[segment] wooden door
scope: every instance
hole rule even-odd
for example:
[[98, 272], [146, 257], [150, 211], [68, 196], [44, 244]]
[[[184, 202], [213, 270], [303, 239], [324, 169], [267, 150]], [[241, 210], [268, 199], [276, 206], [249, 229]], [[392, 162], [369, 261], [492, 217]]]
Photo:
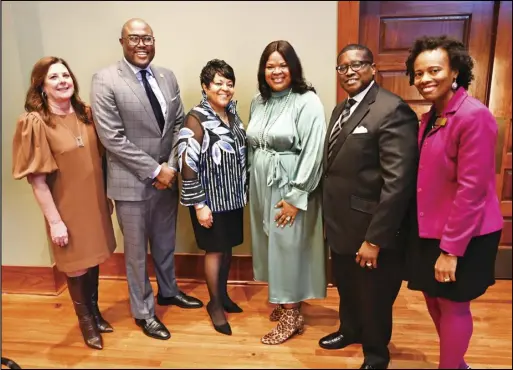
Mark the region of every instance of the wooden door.
[[[498, 119], [500, 136], [497, 145], [497, 174], [498, 192], [501, 202], [505, 224], [498, 259], [497, 277], [511, 277], [511, 89], [511, 2], [473, 1], [374, 1], [360, 2], [354, 1], [344, 2], [340, 1], [338, 5], [338, 53], [347, 43], [360, 43], [369, 47], [373, 53], [377, 69], [376, 80], [378, 84], [402, 97], [419, 116], [428, 110], [430, 106], [410, 83], [406, 75], [405, 62], [414, 40], [423, 36], [437, 36], [445, 34], [462, 41], [468, 48], [475, 61], [474, 73], [475, 79], [469, 87], [469, 94], [475, 97], [489, 107], [490, 96], [494, 96], [495, 101], [501, 100], [501, 107], [509, 107], [506, 111], [489, 108]], [[346, 97], [345, 92], [338, 86], [336, 99], [340, 101]], [[504, 78], [508, 80], [510, 86], [504, 86]], [[498, 90], [497, 86], [501, 86], [501, 92], [494, 94]], [[499, 10], [504, 16], [499, 19]], [[498, 54], [502, 63], [497, 63]], [[498, 75], [497, 66], [502, 68]], [[509, 31], [509, 37], [502, 36]], [[498, 28], [502, 32], [497, 35]], [[501, 76], [508, 72], [509, 76]]]
[[[504, 223], [495, 270], [497, 278], [503, 278], [512, 279], [512, 132], [511, 117], [498, 117], [499, 133], [499, 138], [496, 153], [496, 167], [497, 187]], [[511, 78], [510, 76], [509, 84], [511, 89]], [[504, 143], [504, 145], [499, 145], [499, 143]], [[511, 104], [509, 109], [511, 113]], [[511, 43], [510, 45], [510, 53], [511, 51]], [[511, 98], [511, 90], [509, 92]]]
[[498, 257], [496, 261], [496, 278], [512, 278], [512, 157], [512, 39], [512, 1], [500, 1], [498, 10], [496, 38], [493, 62], [489, 107], [496, 118], [499, 126], [499, 132], [496, 150], [496, 163], [497, 189], [501, 205], [501, 209], [504, 220], [504, 226], [500, 244]]
[[366, 45], [373, 51], [378, 72], [375, 80], [383, 87], [397, 94], [407, 101], [419, 116], [430, 108], [430, 103], [426, 102], [413, 86], [409, 86], [408, 78], [405, 74], [405, 61], [408, 54], [408, 50], [416, 39], [425, 35], [430, 36], [436, 36], [446, 34], [461, 41], [469, 47], [469, 52], [475, 60], [475, 66], [474, 71], [475, 79], [470, 86], [469, 94], [481, 100], [484, 104], [488, 103], [491, 55], [491, 48], [493, 39], [494, 7], [494, 2], [484, 1], [449, 1], [445, 2], [433, 1], [369, 1], [360, 3], [360, 24], [359, 33], [360, 43]]

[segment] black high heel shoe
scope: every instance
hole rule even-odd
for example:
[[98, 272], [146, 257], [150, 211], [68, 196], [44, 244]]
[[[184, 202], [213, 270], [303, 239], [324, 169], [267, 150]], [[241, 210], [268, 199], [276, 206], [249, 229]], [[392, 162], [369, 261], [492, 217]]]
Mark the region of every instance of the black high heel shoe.
[[232, 335], [231, 327], [230, 326], [228, 322], [227, 322], [224, 324], [220, 325], [216, 325], [214, 322], [211, 311], [211, 306], [210, 302], [209, 302], [206, 307], [208, 313], [215, 330], [220, 333], [223, 334], [228, 335]]
[[242, 313], [243, 311], [243, 309], [230, 299], [229, 298], [225, 300], [223, 300], [223, 307], [225, 312], [230, 313]]

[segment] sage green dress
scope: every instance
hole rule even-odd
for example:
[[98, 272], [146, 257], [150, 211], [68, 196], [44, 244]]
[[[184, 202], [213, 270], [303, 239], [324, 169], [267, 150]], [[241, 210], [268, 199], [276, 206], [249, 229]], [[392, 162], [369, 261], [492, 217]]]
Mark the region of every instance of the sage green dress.
[[[321, 203], [321, 190], [318, 186], [322, 172], [322, 161], [324, 140], [326, 132], [324, 108], [318, 96], [312, 92], [301, 94], [294, 93], [289, 90], [273, 93], [266, 105], [258, 94], [251, 103], [249, 123], [247, 131], [249, 168], [249, 196], [252, 242], [253, 267], [255, 280], [268, 282], [269, 298], [270, 303], [295, 303], [308, 299], [326, 297], [325, 248], [323, 238]], [[273, 217], [281, 211], [274, 206], [282, 199], [300, 209], [292, 226], [277, 227]]]

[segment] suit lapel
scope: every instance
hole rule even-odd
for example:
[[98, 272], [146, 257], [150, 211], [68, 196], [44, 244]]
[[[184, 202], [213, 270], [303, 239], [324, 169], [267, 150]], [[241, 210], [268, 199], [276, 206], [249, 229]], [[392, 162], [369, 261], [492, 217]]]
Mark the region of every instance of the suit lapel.
[[166, 104], [166, 111], [167, 113], [165, 118], [165, 122], [163, 135], [169, 129], [170, 119], [170, 105], [171, 99], [170, 90], [167, 82], [165, 78], [163, 73], [161, 73], [158, 67], [151, 66], [151, 70], [164, 97]]
[[343, 108], [344, 107], [347, 100], [348, 99], [346, 99], [334, 109], [327, 129], [327, 133], [325, 137], [324, 148], [323, 163], [323, 167], [326, 171], [328, 164], [328, 154], [329, 138], [331, 134], [334, 125], [337, 120], [342, 112]]
[[333, 162], [337, 155], [347, 138], [351, 133], [360, 123], [370, 110], [370, 105], [374, 103], [379, 87], [375, 82], [374, 84], [367, 93], [362, 101], [358, 105], [356, 109], [349, 119], [342, 127], [341, 131], [337, 140], [334, 145], [332, 155], [328, 162], [327, 167], [329, 167]]
[[154, 113], [148, 98], [145, 91], [143, 87], [139, 81], [136, 76], [130, 68], [124, 61], [118, 61], [118, 72], [123, 80], [127, 83], [130, 88], [140, 101], [143, 106], [148, 114], [152, 123], [158, 132], [160, 133], [160, 129]]

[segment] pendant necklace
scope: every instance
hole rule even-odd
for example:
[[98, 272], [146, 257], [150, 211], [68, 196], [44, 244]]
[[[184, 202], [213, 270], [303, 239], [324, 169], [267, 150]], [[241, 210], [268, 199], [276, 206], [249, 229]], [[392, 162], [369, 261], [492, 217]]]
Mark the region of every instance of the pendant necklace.
[[267, 142], [269, 131], [272, 126], [278, 119], [281, 115], [287, 105], [292, 89], [290, 89], [278, 115], [276, 117], [271, 124], [269, 121], [271, 113], [271, 108], [268, 112], [269, 105], [268, 107], [268, 100], [265, 104], [264, 109], [263, 125], [258, 136], [258, 143], [261, 150], [267, 150]]
[[83, 139], [81, 132], [81, 130], [78, 118], [75, 112], [75, 116], [76, 124], [78, 132], [78, 136], [75, 136], [75, 135], [71, 129], [64, 123], [60, 116], [59, 117], [59, 123], [65, 127], [69, 132], [75, 140], [77, 147], [85, 147]]

